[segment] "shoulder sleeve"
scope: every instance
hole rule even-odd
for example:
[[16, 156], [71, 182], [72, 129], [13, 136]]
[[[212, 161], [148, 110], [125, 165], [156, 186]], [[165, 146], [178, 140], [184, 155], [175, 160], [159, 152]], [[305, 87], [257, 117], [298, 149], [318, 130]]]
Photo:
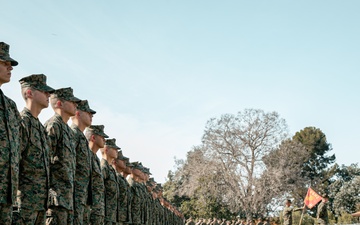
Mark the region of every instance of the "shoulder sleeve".
[[71, 129], [72, 133], [72, 137], [74, 146], [76, 149], [77, 151], [77, 148], [80, 142], [80, 136], [78, 132], [76, 131], [78, 130]]
[[20, 153], [23, 153], [28, 145], [30, 134], [30, 129], [29, 129], [31, 125], [30, 120], [28, 117], [24, 117], [21, 119], [20, 134], [21, 139], [20, 146]]
[[47, 125], [46, 128], [46, 132], [47, 132], [50, 149], [50, 151], [52, 154], [55, 153], [57, 145], [58, 145], [58, 141], [60, 138], [61, 134], [61, 130], [58, 124], [54, 123]]
[[101, 165], [101, 169], [103, 177], [104, 180], [108, 178], [109, 176], [109, 171], [106, 165]]

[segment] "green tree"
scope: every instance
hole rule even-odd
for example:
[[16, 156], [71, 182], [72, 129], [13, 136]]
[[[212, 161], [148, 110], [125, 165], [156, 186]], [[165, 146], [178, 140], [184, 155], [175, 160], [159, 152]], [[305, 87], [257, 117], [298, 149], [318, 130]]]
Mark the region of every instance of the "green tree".
[[[294, 135], [292, 139], [302, 144], [309, 153], [310, 154], [308, 160], [304, 164], [301, 172], [301, 176], [308, 179], [308, 184], [310, 186], [323, 193], [323, 192], [327, 191], [327, 187], [331, 184], [331, 180], [336, 172], [336, 167], [332, 165], [336, 160], [335, 154], [329, 155], [328, 154], [332, 149], [331, 144], [327, 142], [326, 136], [319, 128], [311, 127], [307, 127], [302, 130], [298, 132]], [[302, 189], [297, 191], [298, 197], [305, 196], [306, 190]]]
[[337, 169], [337, 174], [336, 172], [337, 179], [340, 183], [341, 184], [345, 184], [343, 183], [348, 182], [354, 179], [355, 177], [360, 176], [360, 167], [359, 169], [357, 162], [356, 164], [352, 164], [349, 166], [342, 165], [342, 166]]
[[167, 181], [164, 183], [163, 188], [163, 196], [175, 206], [179, 208], [182, 204], [184, 201], [188, 201], [190, 199], [186, 196], [180, 196], [178, 195], [176, 190], [179, 188], [180, 184], [179, 182], [174, 179], [174, 173], [171, 171], [169, 171], [167, 177]]
[[331, 178], [335, 173], [329, 173], [329, 166], [335, 162], [335, 154], [329, 155], [326, 154], [332, 150], [331, 144], [326, 141], [326, 136], [319, 128], [311, 127], [305, 127], [304, 129], [298, 132], [293, 136], [293, 140], [299, 142], [304, 145], [306, 150], [310, 153], [309, 159], [303, 164], [303, 168], [301, 172], [301, 177], [306, 177], [309, 181], [310, 186], [319, 188]]
[[330, 196], [332, 197], [333, 201], [332, 200], [334, 210], [337, 215], [341, 215], [345, 213], [353, 213], [359, 210], [360, 202], [360, 197], [358, 194], [360, 190], [360, 169], [357, 164], [351, 164], [350, 166], [346, 166], [342, 165], [337, 171], [337, 179], [329, 186]]
[[[329, 192], [330, 185], [335, 181], [335, 175], [338, 168], [336, 164], [334, 166], [335, 158], [336, 160], [335, 154], [329, 154], [332, 149], [331, 144], [327, 142], [326, 136], [319, 128], [311, 127], [307, 127], [302, 130], [298, 132], [293, 136], [292, 140], [301, 143], [309, 154], [309, 158], [305, 162], [302, 167], [302, 172], [301, 170], [300, 176], [307, 179], [307, 186], [310, 186], [321, 195], [325, 193], [331, 194]], [[301, 199], [305, 197], [307, 188], [302, 187], [293, 190], [292, 196], [296, 199]], [[317, 205], [311, 209], [308, 210], [308, 213], [312, 216], [316, 216]], [[333, 204], [333, 198], [329, 198], [329, 208], [332, 213], [334, 213]]]

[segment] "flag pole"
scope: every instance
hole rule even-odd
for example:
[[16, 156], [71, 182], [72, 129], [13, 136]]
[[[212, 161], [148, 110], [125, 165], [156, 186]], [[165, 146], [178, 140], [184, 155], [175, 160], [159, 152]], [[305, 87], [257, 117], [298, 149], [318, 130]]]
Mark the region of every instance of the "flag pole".
[[305, 202], [302, 210], [302, 212], [301, 217], [299, 223], [299, 225], [301, 225], [304, 213], [306, 207], [304, 206], [306, 206]]
[[[306, 204], [304, 199], [304, 205], [302, 211], [301, 217], [300, 218], [299, 225], [301, 225], [303, 217], [306, 207]], [[309, 187], [308, 188], [307, 194], [308, 193], [311, 187], [311, 183]], [[307, 196], [308, 195], [306, 195], [305, 200]]]

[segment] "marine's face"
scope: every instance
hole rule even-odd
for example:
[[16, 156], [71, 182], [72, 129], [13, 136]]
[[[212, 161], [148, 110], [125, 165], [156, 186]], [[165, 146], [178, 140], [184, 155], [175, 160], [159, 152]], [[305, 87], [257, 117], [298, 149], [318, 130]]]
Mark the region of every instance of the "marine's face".
[[0, 86], [5, 83], [8, 83], [10, 81], [11, 75], [11, 70], [14, 68], [11, 66], [11, 62], [6, 62], [0, 61]]
[[93, 114], [89, 113], [90, 112], [80, 111], [80, 116], [82, 121], [86, 127], [88, 127], [92, 124], [92, 120]]
[[126, 167], [126, 168], [125, 172], [129, 174], [133, 173], [132, 172], [132, 168], [130, 167]]
[[146, 187], [149, 193], [150, 192], [152, 191], [152, 187], [148, 185]]
[[157, 196], [156, 192], [152, 192], [152, 195], [155, 200], [157, 197]]
[[36, 89], [32, 90], [33, 100], [35, 102], [40, 106], [42, 107], [40, 108], [47, 108], [49, 104], [49, 100], [50, 94], [48, 92], [44, 92], [39, 90], [34, 90]]
[[95, 143], [99, 148], [103, 148], [105, 143], [105, 138], [102, 136], [98, 135], [94, 135]]
[[75, 102], [69, 101], [64, 101], [63, 104], [63, 111], [68, 114], [68, 115], [73, 116], [75, 115], [76, 111], [77, 104]]
[[134, 169], [133, 167], [132, 172], [136, 177], [142, 178], [141, 177], [141, 171], [138, 169]]
[[118, 155], [117, 149], [113, 148], [108, 148], [108, 155], [112, 158], [116, 159]]
[[146, 181], [146, 174], [143, 172], [141, 172], [141, 174], [142, 178], [140, 178], [144, 181]]
[[121, 170], [125, 170], [126, 169], [126, 165], [124, 161], [122, 160], [117, 159], [116, 162], [117, 167]]

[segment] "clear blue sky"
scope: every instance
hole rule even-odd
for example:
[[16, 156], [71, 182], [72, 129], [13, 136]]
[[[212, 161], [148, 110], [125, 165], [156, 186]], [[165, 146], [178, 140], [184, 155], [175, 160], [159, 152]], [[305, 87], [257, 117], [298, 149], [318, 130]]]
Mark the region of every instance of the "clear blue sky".
[[[318, 1], [247, 1], [235, 0], [221, 1], [205, 0], [157, 1], [153, 0], [135, 1], [111, 0], [102, 1], [80, 0], [36, 0], [26, 1], [13, 0], [2, 2], [2, 10], [0, 40], [10, 44], [11, 56], [20, 62], [14, 69], [11, 83], [1, 86], [5, 93], [16, 101], [20, 110], [25, 106], [20, 94], [19, 79], [30, 74], [42, 73], [48, 76], [48, 84], [55, 88], [72, 87], [77, 97], [89, 100], [90, 106], [97, 111], [93, 124], [104, 124], [106, 133], [117, 139], [118, 144], [132, 161], [140, 161], [151, 169], [156, 180], [160, 182], [164, 181], [168, 170], [173, 169], [174, 157], [183, 158], [191, 147], [200, 143], [206, 121], [225, 113], [235, 113], [246, 108], [258, 108], [268, 111], [276, 111], [287, 121], [291, 135], [307, 126], [316, 126], [325, 133], [334, 150], [339, 164], [357, 163], [359, 158], [360, 122], [359, 118], [360, 52], [360, 4], [359, 0], [335, 1], [330, 0]], [[45, 109], [40, 118], [43, 123], [53, 114], [52, 108]]]

